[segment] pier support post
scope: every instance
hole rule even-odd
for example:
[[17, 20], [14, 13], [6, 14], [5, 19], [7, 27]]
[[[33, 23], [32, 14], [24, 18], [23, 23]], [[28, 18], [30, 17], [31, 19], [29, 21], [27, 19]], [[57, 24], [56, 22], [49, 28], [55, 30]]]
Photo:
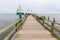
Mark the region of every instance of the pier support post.
[[[15, 27], [17, 27], [18, 23], [17, 24], [16, 22]], [[17, 28], [16, 31], [17, 33]]]
[[48, 20], [50, 20], [49, 16], [48, 15]]
[[43, 22], [43, 26], [44, 24], [44, 22], [46, 18], [44, 15]]
[[53, 33], [54, 28], [55, 18], [53, 18], [53, 21], [51, 27], [51, 32]]

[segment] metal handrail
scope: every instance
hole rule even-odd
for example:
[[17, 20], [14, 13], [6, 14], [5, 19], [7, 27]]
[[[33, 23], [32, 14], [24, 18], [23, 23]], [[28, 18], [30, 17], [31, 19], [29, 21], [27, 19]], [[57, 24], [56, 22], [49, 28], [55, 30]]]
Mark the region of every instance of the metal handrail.
[[46, 21], [53, 22], [55, 24], [60, 25], [60, 23], [54, 22], [50, 20], [46, 19], [45, 18]]
[[14, 22], [8, 26], [7, 26], [4, 28], [0, 30], [0, 35], [2, 33], [11, 27], [19, 21], [23, 19], [23, 18], [20, 19]]
[[16, 28], [13, 28], [15, 29], [11, 31], [3, 40], [8, 40], [9, 38], [17, 29], [24, 20], [22, 20], [22, 22], [18, 24]]
[[[39, 23], [40, 22], [45, 28], [46, 28], [45, 24], [49, 26], [50, 28], [51, 26], [51, 30], [50, 30], [47, 28], [54, 36], [58, 38], [58, 40], [60, 40], [60, 39], [54, 32], [53, 34], [53, 30], [55, 30], [60, 33], [60, 30], [54, 27], [55, 23], [56, 24], [60, 26], [60, 23], [55, 22], [55, 20], [51, 21], [52, 20], [48, 20], [43, 18], [41, 20], [38, 16], [32, 15], [35, 16]], [[50, 26], [49, 24], [45, 22], [45, 20], [52, 23], [51, 24]], [[41, 23], [41, 22], [42, 22], [43, 23]]]
[[[57, 22], [52, 22], [53, 21], [47, 20], [47, 21], [52, 22], [54, 24], [60, 25], [60, 23], [57, 23]], [[52, 28], [55, 29], [56, 31], [60, 32], [60, 30], [58, 30], [57, 28]], [[46, 23], [48, 26], [52, 26]], [[45, 19], [46, 20], [46, 19]]]
[[[22, 18], [18, 20], [17, 20], [4, 28], [0, 30], [0, 35], [13, 26], [12, 26], [17, 24], [17, 26], [11, 31], [2, 40], [8, 40], [9, 38], [13, 33], [16, 32], [16, 30], [18, 30], [19, 27], [21, 23], [22, 24], [24, 22], [25, 19], [25, 17]], [[21, 20], [22, 20], [22, 21]], [[21, 21], [21, 22], [20, 22]], [[17, 23], [18, 23], [18, 24]]]

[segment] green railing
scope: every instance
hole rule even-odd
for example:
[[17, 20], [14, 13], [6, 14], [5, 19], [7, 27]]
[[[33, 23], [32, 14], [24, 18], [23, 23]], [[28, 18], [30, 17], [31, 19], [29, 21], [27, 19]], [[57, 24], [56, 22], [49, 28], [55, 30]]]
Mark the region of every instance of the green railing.
[[49, 17], [48, 16], [47, 20], [45, 16], [39, 16], [41, 17], [37, 16], [39, 15], [33, 14], [33, 18], [34, 16], [36, 20], [40, 23], [47, 29], [51, 32], [53, 36], [57, 38], [59, 40], [60, 40], [60, 24], [58, 22], [57, 24], [54, 17], [53, 20], [54, 21], [50, 21]]
[[13, 36], [21, 26], [24, 22], [25, 21], [27, 16], [26, 16], [22, 18], [17, 20], [4, 28], [1, 30], [0, 31], [0, 40], [11, 40], [11, 39]]

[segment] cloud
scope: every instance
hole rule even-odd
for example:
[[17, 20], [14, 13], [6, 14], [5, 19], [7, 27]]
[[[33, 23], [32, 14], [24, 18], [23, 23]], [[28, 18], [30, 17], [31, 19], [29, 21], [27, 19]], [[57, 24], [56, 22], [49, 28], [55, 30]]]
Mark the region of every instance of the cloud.
[[[36, 6], [37, 7], [39, 11], [45, 12], [45, 11], [48, 12], [60, 12], [60, 7], [59, 3], [60, 5], [60, 0], [24, 0], [26, 1], [23, 0], [21, 1], [20, 2], [23, 7], [23, 8], [27, 8], [26, 7], [30, 9], [32, 9]], [[40, 9], [41, 10], [39, 10], [39, 9]]]
[[29, 13], [32, 8], [33, 12], [60, 12], [60, 0], [0, 0], [0, 11], [3, 11], [1, 12], [6, 11], [16, 11], [16, 9], [17, 9], [19, 4], [21, 5], [21, 9], [22, 7], [26, 13], [27, 9], [29, 9]]
[[13, 11], [17, 11], [16, 10], [18, 7], [18, 1], [16, 0], [0, 0], [0, 12], [6, 12], [11, 11], [9, 12]]

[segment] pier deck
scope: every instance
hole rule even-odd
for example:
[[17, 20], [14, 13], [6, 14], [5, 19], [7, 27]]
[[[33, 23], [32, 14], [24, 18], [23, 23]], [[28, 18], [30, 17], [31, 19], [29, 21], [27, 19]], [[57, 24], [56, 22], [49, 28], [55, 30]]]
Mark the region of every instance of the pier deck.
[[37, 20], [32, 17], [32, 15], [28, 16], [26, 21], [25, 22], [22, 26], [22, 29], [19, 29], [13, 40], [58, 40], [56, 38], [52, 36], [50, 32], [43, 27], [38, 21], [37, 23]]

